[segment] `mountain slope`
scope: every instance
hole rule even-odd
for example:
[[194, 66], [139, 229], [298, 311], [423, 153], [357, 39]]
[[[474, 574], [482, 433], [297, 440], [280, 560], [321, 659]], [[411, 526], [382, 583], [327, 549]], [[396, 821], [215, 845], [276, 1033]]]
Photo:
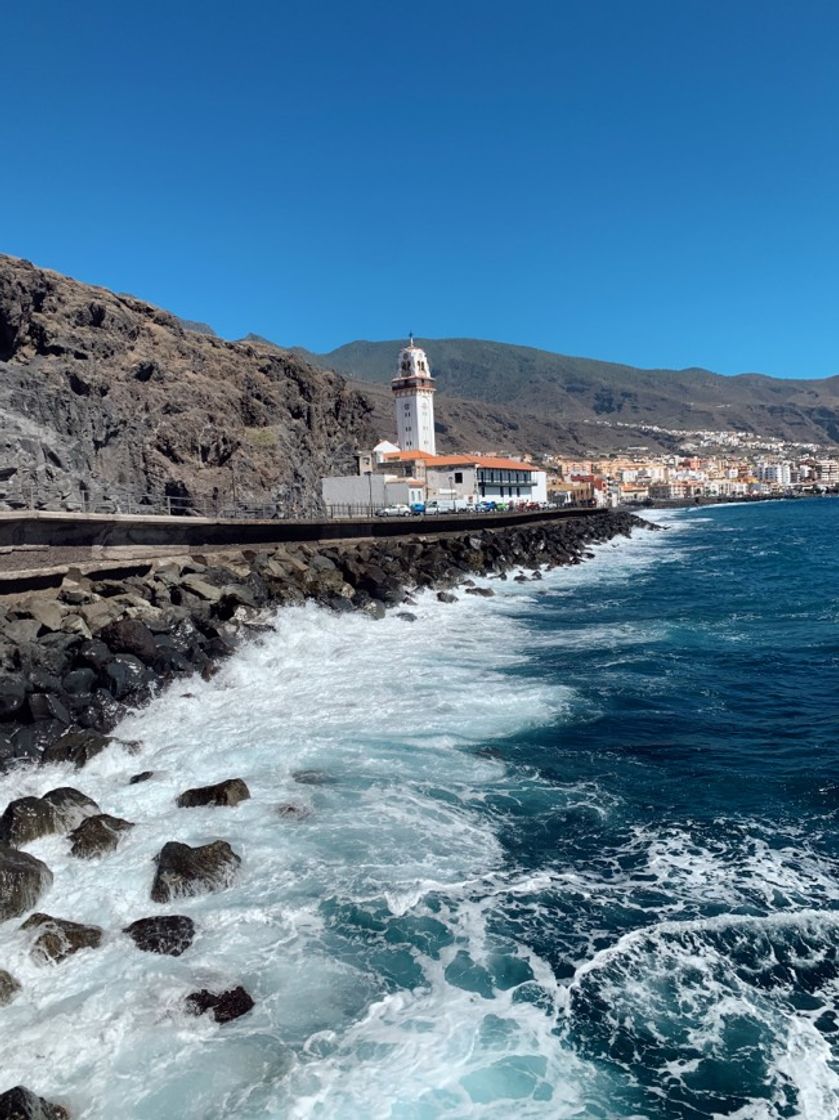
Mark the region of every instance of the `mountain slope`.
[[371, 405], [338, 374], [312, 368], [299, 358], [271, 346], [229, 342], [187, 329], [174, 315], [136, 299], [80, 283], [18, 259], [0, 256], [0, 507], [22, 506], [78, 508], [85, 493], [96, 507], [112, 508], [141, 495], [230, 499], [234, 489], [239, 502], [277, 500], [290, 511], [309, 512], [319, 507], [320, 475], [350, 468], [353, 448], [372, 442]]
[[[728, 378], [702, 369], [650, 370], [551, 353], [521, 346], [471, 339], [417, 340], [427, 351], [440, 394], [501, 405], [566, 425], [576, 422], [606, 421], [627, 424], [651, 424], [670, 429], [742, 430], [800, 442], [839, 443], [839, 376], [818, 380], [784, 380], [751, 373]], [[393, 375], [396, 357], [404, 341], [353, 342], [321, 356], [295, 351], [314, 363], [363, 381], [387, 383]]]

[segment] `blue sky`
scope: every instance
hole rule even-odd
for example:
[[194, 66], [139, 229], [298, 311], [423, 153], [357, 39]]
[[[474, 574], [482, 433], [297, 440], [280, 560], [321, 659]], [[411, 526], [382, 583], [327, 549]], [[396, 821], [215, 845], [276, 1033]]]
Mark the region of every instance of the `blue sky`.
[[207, 321], [228, 338], [251, 332], [322, 351], [356, 338], [468, 336], [490, 338], [645, 366], [701, 365], [727, 374], [752, 369], [783, 376], [825, 376], [839, 371], [839, 66], [839, 5], [826, 2], [675, 0], [490, 0], [231, 3], [147, 0], [143, 5], [44, 2], [7, 4], [2, 18], [4, 123], [0, 185], [0, 250]]

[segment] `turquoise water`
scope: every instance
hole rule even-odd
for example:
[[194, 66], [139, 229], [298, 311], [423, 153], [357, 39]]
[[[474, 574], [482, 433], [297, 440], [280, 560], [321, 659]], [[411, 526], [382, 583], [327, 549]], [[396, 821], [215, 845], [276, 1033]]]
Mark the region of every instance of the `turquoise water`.
[[[211, 681], [178, 686], [126, 721], [121, 733], [144, 744], [140, 758], [106, 751], [80, 773], [57, 766], [0, 777], [5, 800], [71, 783], [135, 825], [114, 854], [101, 861], [73, 861], [62, 837], [29, 845], [55, 872], [55, 886], [39, 905], [50, 914], [103, 926], [105, 943], [52, 969], [37, 968], [15, 923], [0, 927], [0, 963], [23, 981], [23, 994], [1, 1013], [4, 1081], [29, 1085], [86, 1120], [122, 1115], [138, 1120], [472, 1120], [705, 1120], [836, 1120], [839, 1102], [839, 501], [829, 499], [656, 513], [665, 529], [602, 545], [586, 563], [531, 582], [493, 581], [494, 599], [463, 596], [451, 607], [421, 595], [414, 620], [327, 614], [311, 606], [279, 611], [274, 631], [249, 644]], [[195, 944], [178, 959], [138, 953], [118, 931], [156, 909], [149, 899], [154, 854], [168, 838], [202, 844], [219, 836], [243, 856], [240, 877], [230, 890], [177, 903], [199, 928]], [[190, 991], [243, 983], [257, 1000], [252, 1013], [224, 1027], [187, 1016], [183, 1000]], [[180, 790], [234, 776], [247, 780], [253, 798], [230, 810], [173, 808]], [[138, 768], [156, 772], [152, 781], [127, 785]]]

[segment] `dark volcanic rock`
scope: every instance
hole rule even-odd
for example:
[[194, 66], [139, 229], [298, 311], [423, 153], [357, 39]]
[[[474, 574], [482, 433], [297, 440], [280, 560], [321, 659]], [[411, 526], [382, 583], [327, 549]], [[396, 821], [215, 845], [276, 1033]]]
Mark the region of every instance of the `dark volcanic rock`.
[[158, 649], [153, 634], [145, 624], [137, 619], [126, 618], [115, 621], [105, 626], [98, 634], [99, 639], [103, 641], [115, 652], [133, 655], [145, 662], [152, 662], [157, 655]]
[[188, 789], [177, 798], [177, 806], [182, 807], [221, 806], [234, 806], [251, 797], [246, 783], [242, 779], [236, 778], [225, 780], [214, 785]]
[[53, 876], [46, 864], [29, 854], [0, 844], [0, 921], [19, 916], [36, 905], [42, 893], [52, 885]]
[[241, 986], [217, 994], [212, 993], [206, 989], [191, 993], [186, 999], [187, 1008], [192, 1014], [200, 1015], [210, 1010], [217, 1023], [225, 1023], [233, 1020], [249, 1012], [254, 1006], [254, 1001], [247, 991]]
[[124, 699], [140, 689], [149, 679], [146, 668], [141, 660], [132, 654], [118, 654], [106, 665], [103, 671], [103, 677], [106, 687], [115, 699], [120, 700]]
[[155, 773], [152, 771], [144, 771], [132, 776], [129, 780], [129, 784], [133, 785], [144, 782], [152, 778]]
[[57, 918], [41, 913], [35, 913], [21, 925], [20, 929], [37, 931], [31, 947], [31, 956], [40, 963], [59, 963], [82, 949], [99, 947], [103, 934], [101, 929]]
[[107, 736], [93, 731], [71, 731], [62, 735], [45, 749], [42, 758], [43, 764], [62, 762], [71, 762], [78, 768], [82, 767], [90, 760], [110, 745], [113, 740]]
[[336, 780], [324, 771], [313, 769], [292, 771], [291, 778], [300, 784], [309, 785], [324, 785], [331, 784]]
[[66, 831], [77, 826], [86, 817], [99, 812], [98, 805], [79, 791], [68, 787], [63, 787], [49, 792], [41, 798], [27, 797], [10, 802], [0, 819], [0, 841], [14, 846], [19, 846], [43, 836]]
[[0, 1120], [70, 1120], [70, 1115], [62, 1106], [54, 1104], [38, 1096], [23, 1086], [17, 1086], [0, 1095]]
[[96, 802], [79, 791], [71, 787], [63, 787], [49, 791], [41, 800], [51, 806], [54, 810], [59, 831], [66, 831], [78, 827], [86, 818], [100, 813], [100, 809]]
[[491, 588], [471, 587], [467, 587], [465, 593], [476, 596], [485, 597], [492, 597], [496, 594]]
[[10, 973], [3, 969], [0, 969], [0, 1006], [6, 1005], [12, 1001], [21, 988], [20, 984]]
[[288, 802], [277, 805], [277, 812], [280, 817], [287, 820], [303, 820], [307, 818], [311, 815], [311, 810], [304, 806]]
[[436, 596], [437, 600], [443, 603], [454, 603], [458, 601], [458, 597], [453, 593], [446, 591], [439, 591]]
[[193, 848], [185, 844], [172, 841], [166, 843], [157, 857], [157, 868], [151, 892], [152, 899], [157, 902], [167, 902], [173, 899], [223, 889], [232, 883], [241, 860], [227, 842], [218, 840], [206, 845]]
[[133, 823], [107, 814], [100, 814], [89, 817], [70, 834], [71, 846], [71, 854], [79, 858], [94, 858], [116, 850], [122, 833], [134, 827]]
[[6, 808], [0, 820], [0, 842], [14, 846], [25, 844], [42, 836], [49, 835], [59, 830], [56, 814], [52, 806], [39, 798], [29, 796], [12, 801]]
[[136, 946], [143, 951], [164, 955], [179, 956], [191, 946], [195, 933], [195, 925], [190, 917], [179, 915], [163, 915], [136, 920], [123, 930], [134, 940]]
[[11, 717], [22, 708], [26, 699], [26, 689], [23, 681], [18, 678], [3, 676], [0, 679], [0, 719], [5, 719]]

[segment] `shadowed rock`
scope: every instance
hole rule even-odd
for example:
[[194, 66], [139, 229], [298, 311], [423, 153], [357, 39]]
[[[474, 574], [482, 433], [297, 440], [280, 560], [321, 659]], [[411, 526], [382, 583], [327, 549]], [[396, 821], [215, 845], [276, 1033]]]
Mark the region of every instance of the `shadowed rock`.
[[132, 938], [136, 946], [143, 951], [164, 955], [179, 956], [191, 946], [195, 933], [194, 923], [189, 917], [180, 915], [163, 915], [136, 920], [122, 931]]
[[293, 803], [281, 803], [277, 808], [277, 812], [280, 817], [286, 820], [301, 820], [305, 819], [311, 815], [311, 810], [304, 806], [297, 805]]
[[10, 802], [0, 819], [0, 841], [16, 847], [44, 836], [63, 832], [75, 827], [88, 816], [99, 812], [98, 804], [78, 791], [67, 786], [46, 793], [42, 798], [26, 797]]
[[107, 814], [101, 814], [89, 817], [70, 833], [71, 853], [75, 857], [87, 859], [94, 858], [116, 850], [122, 833], [134, 827], [133, 823]]
[[492, 597], [496, 594], [491, 588], [473, 587], [467, 587], [464, 593], [482, 597]]
[[154, 771], [145, 771], [134, 775], [129, 780], [129, 784], [133, 785], [141, 783], [146, 781], [153, 777]]
[[157, 902], [167, 902], [171, 899], [224, 889], [232, 883], [241, 860], [227, 842], [218, 840], [206, 845], [193, 848], [185, 844], [173, 841], [166, 843], [157, 857], [157, 868], [151, 892], [152, 899]]
[[458, 597], [453, 593], [446, 591], [438, 591], [436, 596], [437, 600], [443, 603], [454, 603], [458, 601]]
[[291, 777], [300, 784], [309, 785], [325, 785], [333, 783], [336, 780], [324, 771], [313, 769], [293, 771]]
[[217, 994], [212, 993], [205, 989], [192, 993], [186, 998], [187, 1010], [196, 1015], [211, 1011], [217, 1023], [225, 1023], [233, 1020], [249, 1012], [254, 1006], [254, 1000], [241, 985], [227, 991]]
[[66, 831], [78, 827], [86, 818], [100, 813], [100, 808], [96, 802], [79, 791], [71, 787], [60, 787], [45, 794], [41, 800], [51, 806], [54, 810], [59, 831]]
[[98, 638], [106, 643], [115, 653], [130, 654], [145, 662], [153, 662], [157, 656], [158, 650], [153, 634], [145, 624], [138, 619], [120, 619], [104, 626], [98, 633]]
[[214, 785], [190, 789], [181, 794], [177, 799], [177, 806], [182, 807], [221, 806], [234, 806], [251, 797], [246, 783], [241, 779], [235, 778], [225, 780]]
[[38, 838], [58, 831], [58, 825], [55, 811], [51, 805], [40, 798], [28, 796], [9, 803], [0, 819], [0, 842], [16, 846], [28, 843]]
[[4, 1006], [11, 1002], [21, 987], [20, 983], [6, 970], [0, 969], [0, 1006]]
[[113, 742], [110, 737], [91, 731], [68, 732], [57, 739], [46, 748], [42, 757], [42, 761], [45, 765], [49, 763], [70, 762], [79, 769]]
[[40, 963], [59, 963], [84, 948], [95, 948], [100, 945], [103, 933], [100, 928], [81, 924], [57, 918], [41, 913], [35, 913], [20, 926], [21, 930], [38, 930], [31, 947], [31, 956]]
[[0, 1120], [70, 1120], [70, 1114], [61, 1106], [49, 1102], [22, 1086], [17, 1086], [0, 1095]]
[[52, 885], [53, 879], [52, 873], [45, 863], [35, 857], [4, 845], [0, 845], [0, 920], [18, 917], [36, 905], [42, 893]]

